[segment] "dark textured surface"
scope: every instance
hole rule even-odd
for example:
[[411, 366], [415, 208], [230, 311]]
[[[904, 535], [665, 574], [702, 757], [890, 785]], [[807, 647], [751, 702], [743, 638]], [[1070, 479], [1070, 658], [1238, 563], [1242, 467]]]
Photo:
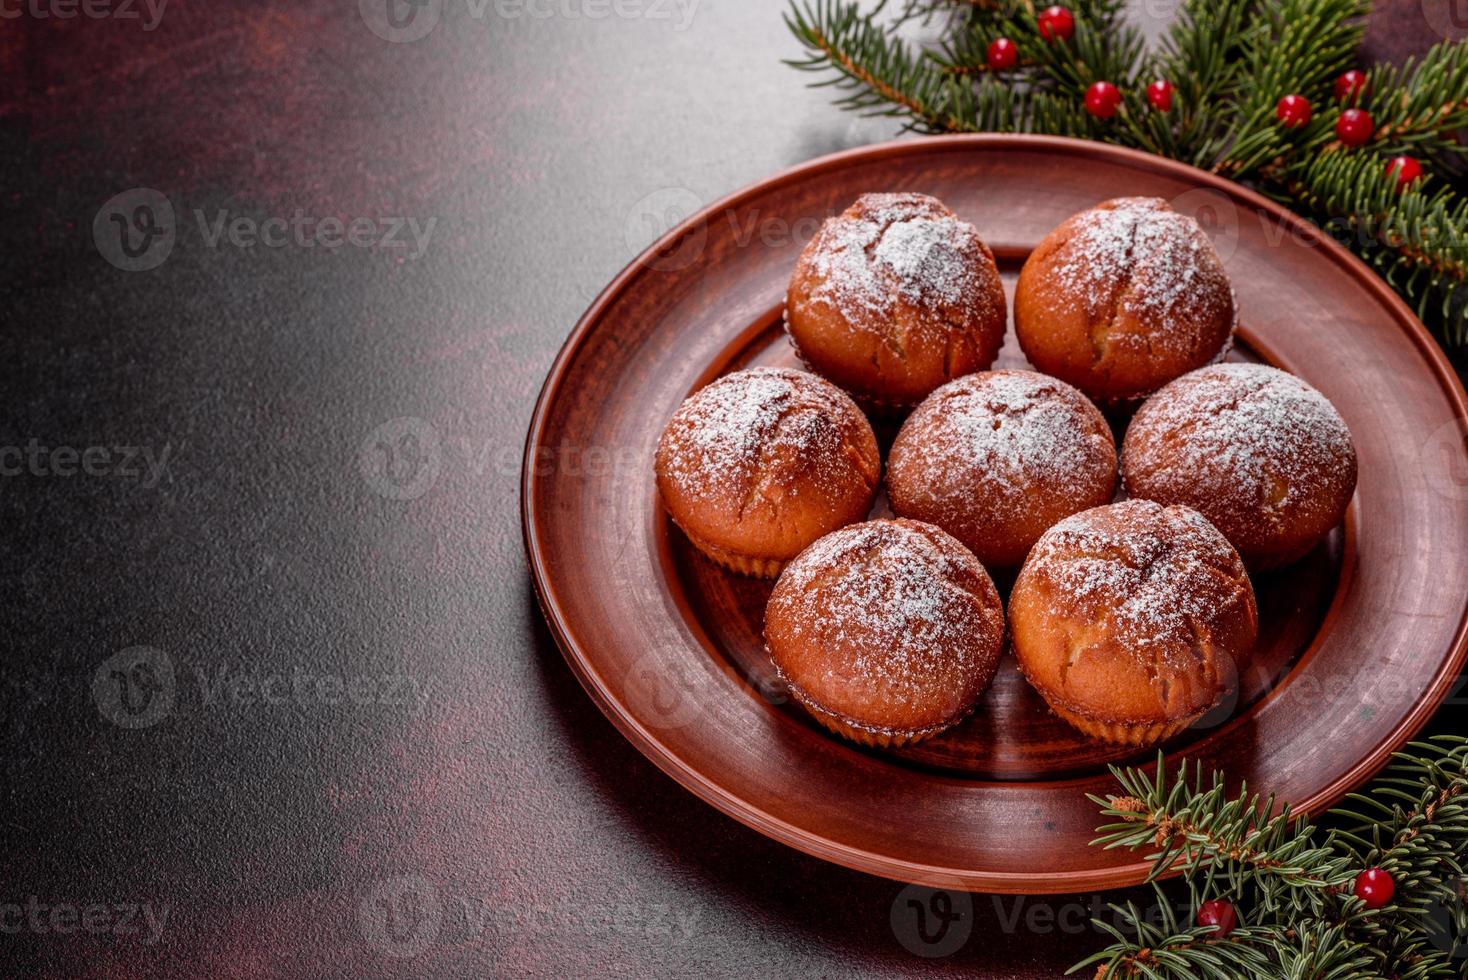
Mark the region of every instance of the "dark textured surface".
[[[795, 54], [773, 4], [703, 0], [680, 31], [681, 5], [622, 5], [670, 17], [585, 17], [608, 4], [446, 2], [438, 28], [415, 43], [387, 43], [367, 28], [356, 4], [172, 1], [153, 30], [150, 19], [21, 16], [0, 21], [0, 151], [3, 155], [4, 397], [0, 491], [4, 562], [5, 873], [0, 881], [0, 972], [61, 975], [811, 975], [939, 973], [1048, 977], [1101, 941], [1065, 901], [972, 898], [977, 924], [952, 956], [925, 960], [902, 886], [839, 869], [788, 850], [720, 816], [666, 779], [615, 734], [569, 674], [540, 620], [524, 569], [516, 505], [520, 441], [544, 372], [578, 313], [669, 215], [811, 156], [890, 135], [895, 126], [841, 116], [776, 59]], [[425, 247], [209, 244], [219, 213], [254, 223], [304, 217], [433, 223]], [[173, 249], [155, 270], [128, 272], [105, 261], [92, 237], [93, 220], [112, 196], [139, 186], [159, 190], [175, 210]], [[438, 440], [436, 479], [403, 483], [419, 451], [379, 425], [405, 416], [408, 434]]]

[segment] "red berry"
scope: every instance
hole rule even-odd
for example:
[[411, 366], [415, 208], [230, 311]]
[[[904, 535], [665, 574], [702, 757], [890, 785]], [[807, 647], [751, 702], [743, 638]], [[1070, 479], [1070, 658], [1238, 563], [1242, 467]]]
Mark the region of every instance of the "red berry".
[[1368, 909], [1380, 909], [1391, 901], [1395, 892], [1395, 881], [1389, 873], [1379, 868], [1368, 868], [1360, 873], [1354, 881], [1354, 894], [1362, 899]]
[[1074, 30], [1074, 19], [1072, 14], [1066, 7], [1054, 5], [1044, 9], [1038, 16], [1037, 21], [1040, 34], [1048, 41], [1052, 41], [1069, 39], [1072, 35]]
[[1121, 94], [1115, 85], [1106, 81], [1097, 81], [1090, 86], [1085, 93], [1084, 102], [1086, 110], [1097, 118], [1106, 119], [1114, 116], [1122, 101]]
[[1349, 70], [1338, 77], [1334, 83], [1334, 94], [1337, 101], [1355, 103], [1366, 94], [1367, 80], [1364, 72], [1357, 70]]
[[1363, 110], [1352, 108], [1343, 111], [1336, 123], [1336, 133], [1341, 142], [1349, 146], [1358, 147], [1367, 143], [1374, 135], [1374, 121], [1369, 113]]
[[1388, 162], [1386, 170], [1389, 176], [1395, 173], [1398, 190], [1403, 190], [1411, 183], [1422, 176], [1422, 168], [1420, 163], [1410, 156], [1398, 156], [1393, 158]]
[[1283, 97], [1278, 101], [1276, 110], [1277, 118], [1288, 128], [1294, 129], [1302, 127], [1309, 122], [1313, 111], [1310, 102], [1302, 96], [1291, 94]]
[[1002, 71], [1014, 68], [1018, 61], [1018, 48], [1014, 41], [1008, 38], [1000, 37], [989, 44], [987, 51], [987, 66], [994, 71]]
[[1210, 934], [1211, 938], [1222, 939], [1229, 935], [1237, 925], [1238, 919], [1234, 906], [1226, 900], [1216, 899], [1202, 903], [1197, 912], [1196, 919], [1198, 926], [1217, 926], [1217, 930]]
[[1172, 106], [1174, 87], [1169, 81], [1159, 79], [1149, 84], [1146, 90], [1146, 96], [1149, 102], [1160, 112], [1169, 112]]

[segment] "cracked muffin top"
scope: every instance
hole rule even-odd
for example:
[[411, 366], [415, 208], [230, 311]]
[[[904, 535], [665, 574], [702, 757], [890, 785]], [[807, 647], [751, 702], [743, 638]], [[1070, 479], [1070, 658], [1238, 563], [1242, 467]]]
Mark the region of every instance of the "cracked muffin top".
[[1273, 568], [1299, 558], [1343, 518], [1357, 482], [1357, 458], [1349, 428], [1331, 403], [1311, 386], [1284, 371], [1258, 364], [1223, 364], [1194, 371], [1174, 381], [1150, 398], [1131, 421], [1123, 444], [1123, 478], [1129, 494], [1169, 504], [1184, 504], [1201, 512], [1227, 537], [1252, 569]]
[[782, 573], [766, 607], [764, 635], [772, 659], [793, 696], [829, 729], [865, 744], [888, 746], [907, 744], [943, 731], [967, 717], [994, 676], [1002, 650], [1005, 625], [1001, 599], [983, 566], [955, 539], [935, 526], [911, 520], [872, 520], [826, 535], [799, 555]]
[[891, 409], [914, 406], [938, 386], [956, 377], [991, 366], [1003, 341], [1008, 308], [993, 255], [975, 230], [934, 197], [915, 193], [864, 194], [840, 215], [828, 219], [801, 254], [788, 289], [785, 325], [795, 349], [808, 365], [868, 406]]
[[1056, 712], [1086, 732], [1127, 742], [1127, 730], [1161, 738], [1210, 709], [1235, 682], [1256, 641], [1258, 619], [1254, 593], [1241, 559], [1223, 535], [1193, 508], [1132, 500], [1091, 509], [1063, 520], [1041, 536], [1027, 558], [1010, 595], [1010, 623], [1017, 660], [1026, 677]]
[[1030, 371], [1007, 370], [975, 373], [941, 386], [909, 416], [893, 444], [886, 477], [889, 499], [895, 514], [933, 523], [958, 538], [988, 567], [1017, 567], [1041, 534], [1060, 519], [1112, 500], [1116, 479], [1116, 451], [1112, 434], [1102, 414], [1079, 391], [1059, 380]]
[[878, 446], [869, 422], [850, 398], [830, 383], [803, 371], [760, 367], [725, 375], [689, 397], [671, 417], [658, 443], [654, 465], [660, 496], [671, 518], [705, 554], [735, 571], [769, 577], [819, 536], [868, 516], [882, 469]]
[[1180, 375], [1222, 357], [1227, 351], [1235, 324], [1235, 303], [1232, 288], [1212, 243], [1193, 218], [1175, 212], [1164, 199], [1139, 197], [1112, 199], [1069, 218], [1041, 241], [1022, 268], [1015, 294], [1016, 333], [1022, 349], [1036, 369], [1066, 380], [1106, 408], [1140, 400]]

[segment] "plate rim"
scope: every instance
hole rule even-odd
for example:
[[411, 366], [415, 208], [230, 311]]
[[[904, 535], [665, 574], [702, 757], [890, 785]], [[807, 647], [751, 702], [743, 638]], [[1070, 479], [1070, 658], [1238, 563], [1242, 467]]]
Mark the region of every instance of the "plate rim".
[[[809, 832], [746, 801], [685, 762], [610, 695], [592, 661], [575, 641], [558, 605], [541, 550], [534, 517], [534, 458], [549, 414], [572, 362], [609, 305], [673, 242], [750, 197], [821, 172], [913, 152], [919, 149], [1048, 151], [1070, 158], [1096, 157], [1218, 191], [1265, 212], [1351, 274], [1394, 314], [1406, 335], [1423, 354], [1461, 425], [1468, 425], [1468, 395], [1444, 351], [1401, 297], [1360, 259], [1309, 221], [1246, 186], [1170, 158], [1096, 141], [1039, 135], [984, 133], [902, 138], [848, 149], [808, 160], [746, 185], [714, 201], [675, 226], [637, 255], [603, 288], [579, 318], [556, 355], [537, 398], [526, 433], [520, 480], [520, 512], [523, 545], [537, 603], [563, 658], [597, 707], [638, 751], [687, 790], [726, 815], [787, 846], [835, 864], [898, 881], [988, 893], [1043, 895], [1126, 887], [1144, 882], [1153, 864], [1144, 860], [1089, 870], [1016, 873], [944, 868], [880, 854]], [[1365, 755], [1308, 800], [1290, 801], [1296, 813], [1320, 813], [1379, 772], [1439, 709], [1468, 654], [1468, 615], [1460, 618], [1449, 652], [1410, 712]], [[1063, 786], [1069, 779], [1042, 781], [1045, 786]], [[1156, 762], [1137, 764], [1151, 771]]]

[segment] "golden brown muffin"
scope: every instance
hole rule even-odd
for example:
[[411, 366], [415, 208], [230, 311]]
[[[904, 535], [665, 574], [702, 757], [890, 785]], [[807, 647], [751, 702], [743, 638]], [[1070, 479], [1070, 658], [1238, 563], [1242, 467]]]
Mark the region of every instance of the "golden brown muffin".
[[1212, 244], [1194, 220], [1176, 212], [1161, 198], [1118, 198], [1073, 216], [1044, 238], [1023, 266], [1014, 296], [1017, 339], [1034, 367], [1074, 385], [1104, 408], [1123, 406], [1141, 399], [1182, 374], [1222, 358], [1230, 343], [1236, 315], [1232, 287]]
[[969, 715], [995, 674], [1004, 641], [1004, 615], [999, 595], [984, 568], [958, 541], [935, 526], [907, 520], [872, 520], [823, 537], [794, 560], [780, 576], [766, 608], [764, 636], [773, 661], [793, 696], [830, 730], [866, 745], [895, 746], [912, 743], [950, 728]]
[[1007, 314], [1004, 293], [992, 254], [975, 229], [937, 200], [921, 193], [865, 194], [839, 216], [828, 219], [802, 252], [788, 288], [785, 326], [798, 353], [809, 366], [869, 406], [889, 411], [914, 405], [947, 380], [991, 366], [1003, 342]]
[[1152, 396], [1132, 419], [1123, 442], [1123, 477], [1129, 494], [1167, 504], [1184, 504], [1201, 512], [1227, 537], [1251, 569], [1265, 570], [1298, 560], [1343, 519], [1357, 482], [1357, 459], [1350, 431], [1326, 397], [1298, 378], [1272, 367], [1252, 364], [1224, 364], [1198, 370], [1174, 381]]
[[935, 524], [959, 539], [987, 568], [1018, 566], [1040, 535], [1061, 518], [1111, 501], [1116, 484], [1116, 451], [1112, 432], [1098, 409], [1077, 390], [1059, 380], [1032, 372], [1007, 370], [972, 374], [948, 383], [929, 396], [903, 424], [889, 455], [886, 479], [889, 500], [895, 514]]
[[723, 376], [687, 399], [670, 420], [661, 437], [654, 460], [658, 488], [670, 517], [705, 555], [736, 573], [773, 578], [786, 562], [822, 535], [868, 516], [882, 467], [872, 427], [851, 399], [833, 385], [807, 372], [774, 368], [754, 368]]
[[1014, 650], [1023, 673], [1056, 713], [1086, 735], [1140, 747], [1173, 736], [1205, 714], [1235, 683], [1256, 641], [1258, 616], [1253, 590], [1241, 560], [1227, 540], [1195, 509], [1134, 500], [1095, 508], [1065, 519], [1043, 535], [1029, 554], [1011, 593], [1009, 616]]

